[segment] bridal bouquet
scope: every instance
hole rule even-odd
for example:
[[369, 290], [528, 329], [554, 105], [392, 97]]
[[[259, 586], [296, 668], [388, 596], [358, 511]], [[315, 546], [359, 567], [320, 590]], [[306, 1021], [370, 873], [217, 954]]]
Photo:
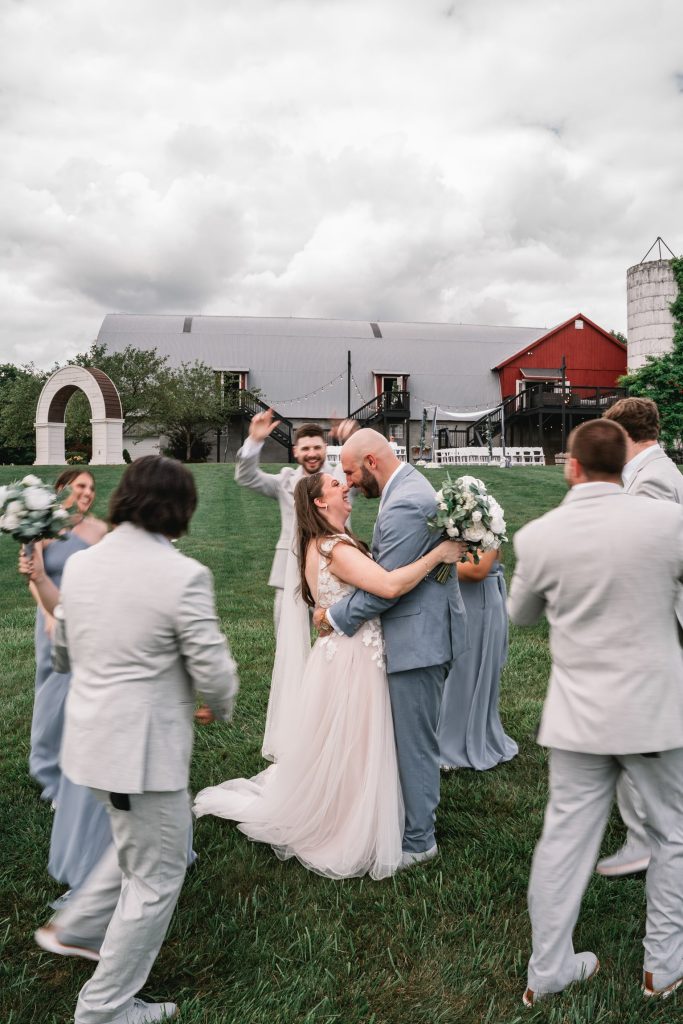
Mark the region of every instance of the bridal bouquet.
[[27, 475], [22, 480], [0, 487], [0, 532], [11, 535], [16, 540], [30, 547], [35, 540], [58, 538], [70, 523], [71, 515], [62, 505], [66, 495], [63, 490], [58, 497], [52, 488], [35, 475]]
[[[474, 476], [464, 475], [452, 481], [448, 474], [436, 496], [438, 512], [428, 522], [429, 528], [442, 531], [448, 538], [465, 541], [476, 565], [479, 561], [478, 552], [496, 549], [507, 540], [504, 511], [493, 496], [489, 494], [483, 482]], [[450, 566], [444, 564], [438, 568], [434, 578], [445, 584], [450, 574]]]

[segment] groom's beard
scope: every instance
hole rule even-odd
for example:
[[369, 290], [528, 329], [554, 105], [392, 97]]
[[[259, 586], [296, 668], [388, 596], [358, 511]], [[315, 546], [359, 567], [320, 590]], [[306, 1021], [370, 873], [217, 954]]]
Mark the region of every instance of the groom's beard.
[[361, 468], [361, 479], [358, 486], [366, 498], [376, 498], [380, 496], [381, 490], [377, 479], [364, 467]]

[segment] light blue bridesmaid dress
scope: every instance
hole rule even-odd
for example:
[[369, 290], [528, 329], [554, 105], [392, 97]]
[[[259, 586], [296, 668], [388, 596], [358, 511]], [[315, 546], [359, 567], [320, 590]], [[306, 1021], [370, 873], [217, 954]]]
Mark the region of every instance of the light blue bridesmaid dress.
[[517, 744], [505, 734], [499, 715], [498, 705], [500, 676], [507, 659], [508, 641], [508, 621], [506, 605], [506, 591], [502, 565], [496, 560], [487, 577], [481, 581], [460, 580], [460, 588], [467, 615], [470, 649], [458, 658], [445, 683], [437, 732], [440, 748], [441, 767], [487, 770], [514, 757], [518, 752]]
[[[31, 731], [31, 745], [29, 759], [29, 773], [42, 787], [42, 798], [50, 802], [56, 800], [60, 779], [59, 756], [63, 730], [64, 708], [70, 678], [69, 674], [53, 672], [51, 661], [51, 641], [45, 629], [45, 614], [39, 606], [36, 611], [35, 636], [36, 669], [35, 682], [35, 695]], [[71, 531], [64, 540], [57, 540], [44, 547], [44, 562], [46, 574], [56, 587], [60, 589], [63, 570], [67, 560], [75, 552], [87, 548], [88, 544]]]

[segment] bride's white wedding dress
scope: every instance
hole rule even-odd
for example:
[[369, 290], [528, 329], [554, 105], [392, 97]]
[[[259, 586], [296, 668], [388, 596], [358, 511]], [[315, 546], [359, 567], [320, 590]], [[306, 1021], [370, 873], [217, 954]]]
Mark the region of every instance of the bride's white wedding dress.
[[[378, 619], [365, 623], [353, 637], [333, 635], [316, 640], [303, 673], [297, 730], [278, 762], [253, 778], [232, 780], [203, 790], [197, 795], [194, 811], [197, 816], [212, 814], [239, 822], [239, 827], [250, 839], [271, 844], [279, 859], [295, 857], [307, 868], [326, 877], [339, 878], [368, 875], [378, 880], [394, 873], [400, 861], [404, 818], [385, 668], [382, 630]], [[355, 588], [337, 579], [329, 569], [329, 557], [339, 537], [322, 541], [316, 599], [319, 607], [329, 607]]]

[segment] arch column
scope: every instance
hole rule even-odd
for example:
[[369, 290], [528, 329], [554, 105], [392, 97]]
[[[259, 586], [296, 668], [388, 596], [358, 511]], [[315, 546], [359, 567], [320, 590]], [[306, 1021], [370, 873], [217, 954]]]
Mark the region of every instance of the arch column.
[[97, 419], [90, 420], [92, 427], [92, 452], [91, 465], [101, 465], [120, 464], [124, 463], [123, 454], [123, 419], [115, 419], [111, 418]]
[[36, 465], [62, 465], [66, 463], [65, 448], [65, 414], [68, 401], [76, 391], [81, 390], [88, 399], [92, 413], [93, 451], [91, 462], [98, 465], [119, 465], [123, 463], [123, 417], [119, 395], [111, 379], [100, 369], [69, 366], [56, 371], [46, 383], [41, 393], [36, 410]]
[[35, 465], [59, 465], [65, 463], [65, 422], [52, 422], [54, 423], [35, 424], [36, 440], [36, 454]]

